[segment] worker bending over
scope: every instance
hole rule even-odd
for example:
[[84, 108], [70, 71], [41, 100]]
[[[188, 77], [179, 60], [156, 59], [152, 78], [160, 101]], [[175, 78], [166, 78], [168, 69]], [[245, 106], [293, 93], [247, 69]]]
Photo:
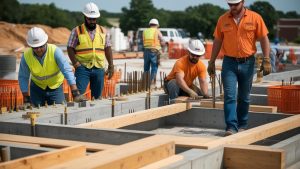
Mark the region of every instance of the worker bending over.
[[[203, 45], [200, 40], [192, 40], [190, 43], [188, 48], [189, 54], [177, 60], [170, 73], [164, 80], [164, 87], [166, 92], [169, 96], [170, 99], [174, 99], [180, 96], [188, 96], [194, 98], [201, 98], [198, 96], [202, 96], [205, 98], [209, 98], [208, 93], [208, 84], [206, 81], [206, 66], [198, 59], [205, 54], [205, 49]], [[198, 77], [199, 82], [201, 90], [192, 83]]]
[[[54, 103], [61, 104], [65, 99], [62, 86], [65, 77], [66, 78], [71, 88], [74, 99], [77, 102], [85, 100], [84, 96], [80, 95], [76, 85], [75, 78], [70, 65], [67, 59], [64, 55], [61, 49], [56, 46], [52, 44], [47, 44], [48, 36], [42, 28], [34, 27], [28, 31], [27, 39], [27, 43], [31, 48], [26, 49], [21, 59], [18, 78], [20, 87], [23, 94], [25, 103], [33, 103], [34, 106], [43, 106], [47, 102], [49, 105]], [[29, 79], [31, 79], [30, 86], [30, 95], [28, 89]]]

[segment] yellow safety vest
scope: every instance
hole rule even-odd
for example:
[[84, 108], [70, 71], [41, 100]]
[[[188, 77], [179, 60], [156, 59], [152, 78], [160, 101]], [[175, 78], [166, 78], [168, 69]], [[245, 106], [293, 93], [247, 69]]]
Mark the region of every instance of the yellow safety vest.
[[156, 28], [149, 28], [145, 30], [144, 29], [143, 36], [143, 40], [144, 48], [148, 48], [149, 50], [149, 48], [156, 49], [160, 50], [161, 48], [161, 47], [158, 37], [158, 29]]
[[41, 65], [37, 58], [34, 56], [32, 48], [27, 49], [24, 53], [24, 57], [27, 64], [30, 70], [31, 74], [31, 78], [34, 83], [38, 86], [43, 89], [46, 89], [47, 85], [50, 89], [55, 89], [59, 87], [63, 82], [64, 78], [64, 76], [60, 70], [55, 60], [54, 54], [56, 49], [56, 46], [52, 44], [47, 44], [47, 50], [45, 54], [45, 58], [43, 64], [44, 65]]
[[104, 68], [105, 61], [104, 63], [105, 56], [105, 52], [104, 51], [106, 38], [105, 31], [101, 26], [97, 25], [94, 40], [92, 41], [88, 33], [84, 24], [81, 24], [83, 25], [77, 27], [77, 31], [79, 42], [75, 49], [76, 53], [76, 59], [83, 65], [88, 68], [96, 67], [99, 68]]

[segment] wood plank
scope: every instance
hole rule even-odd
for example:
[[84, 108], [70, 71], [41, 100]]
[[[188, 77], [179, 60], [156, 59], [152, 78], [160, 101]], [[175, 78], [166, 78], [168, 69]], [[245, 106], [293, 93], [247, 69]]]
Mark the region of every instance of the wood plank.
[[51, 169], [77, 169], [86, 168], [109, 169], [133, 169], [142, 167], [154, 162], [164, 159], [171, 156], [175, 154], [175, 148], [174, 141], [167, 138], [169, 137], [159, 135], [155, 135], [150, 137], [131, 142], [123, 145], [100, 152], [94, 153], [90, 155], [83, 158], [71, 161], [66, 163], [51, 167]]
[[297, 115], [276, 121], [247, 130], [240, 132], [236, 134], [212, 141], [208, 143], [203, 144], [201, 147], [207, 149], [215, 147], [226, 144], [233, 144], [244, 145], [253, 143], [258, 141], [281, 133], [295, 128], [300, 127], [300, 115]]
[[49, 167], [72, 160], [86, 156], [86, 150], [85, 146], [79, 145], [75, 146], [74, 146], [58, 150], [56, 150], [49, 152], [42, 153], [22, 158], [10, 161], [4, 163], [0, 163], [0, 169], [39, 169]]
[[262, 146], [246, 145], [248, 146], [235, 145], [231, 145], [229, 146], [225, 146], [224, 149], [224, 158], [223, 156], [224, 164], [224, 168], [237, 169], [281, 169], [285, 168], [285, 155], [284, 150], [278, 149], [273, 149], [268, 147]]
[[135, 113], [129, 114], [124, 115], [106, 119], [99, 120], [91, 122], [78, 125], [76, 125], [80, 127], [97, 128], [119, 128], [138, 123], [155, 119], [180, 113], [187, 110], [189, 108], [187, 108], [185, 103], [177, 103], [179, 104], [174, 104], [160, 107], [154, 108], [147, 110], [140, 111]]
[[40, 145], [38, 144], [27, 143], [23, 143], [12, 141], [0, 141], [0, 145], [1, 145], [5, 144], [4, 145], [8, 144], [12, 145], [23, 146], [36, 147], [40, 147]]
[[175, 141], [176, 146], [184, 147], [188, 147], [193, 148], [198, 147], [204, 144], [209, 142], [220, 138], [220, 137], [215, 136], [213, 137], [187, 137], [183, 136], [169, 135], [165, 135], [167, 136], [171, 139]]
[[[256, 112], [266, 112], [277, 113], [277, 107], [275, 106], [266, 106], [254, 105], [250, 105], [249, 110], [249, 111]], [[201, 107], [212, 108], [213, 106], [212, 101], [201, 101], [200, 104]], [[224, 103], [225, 102], [216, 102], [216, 108], [221, 109], [223, 109]]]
[[140, 168], [141, 169], [156, 169], [166, 167], [171, 164], [178, 162], [184, 159], [185, 158], [181, 155], [174, 155], [172, 156], [167, 158], [156, 162], [148, 165], [144, 167]]
[[1, 134], [0, 135], [0, 141], [10, 141], [22, 143], [37, 144], [38, 144], [43, 147], [63, 148], [66, 147], [77, 145], [82, 145], [86, 146], [88, 151], [100, 151], [105, 150], [116, 146], [112, 145], [96, 143], [85, 142], [77, 141], [66, 140], [58, 139], [47, 138], [39, 137], [23, 136], [19, 135]]

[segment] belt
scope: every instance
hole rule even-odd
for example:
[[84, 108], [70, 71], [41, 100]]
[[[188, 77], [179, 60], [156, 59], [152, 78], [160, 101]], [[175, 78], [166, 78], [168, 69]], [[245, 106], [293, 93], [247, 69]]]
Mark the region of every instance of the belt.
[[225, 57], [229, 58], [230, 59], [237, 61], [235, 62], [244, 63], [246, 62], [255, 56], [253, 55], [251, 55], [247, 57], [241, 57], [239, 58], [225, 55]]

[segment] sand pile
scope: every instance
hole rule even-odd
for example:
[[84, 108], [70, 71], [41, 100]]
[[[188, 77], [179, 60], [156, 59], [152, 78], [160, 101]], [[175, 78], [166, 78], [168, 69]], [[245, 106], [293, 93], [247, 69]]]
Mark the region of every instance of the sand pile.
[[36, 24], [37, 25], [18, 24], [14, 24], [1, 21], [0, 24], [0, 53], [1, 55], [6, 54], [14, 54], [16, 50], [21, 51], [26, 47], [27, 47], [26, 41], [27, 31], [31, 28], [35, 26], [40, 27], [45, 30], [48, 35], [49, 39], [48, 40], [49, 43], [58, 44], [62, 44], [66, 45], [70, 34], [70, 30], [67, 29], [62, 27], [58, 28], [52, 28], [48, 26]]

